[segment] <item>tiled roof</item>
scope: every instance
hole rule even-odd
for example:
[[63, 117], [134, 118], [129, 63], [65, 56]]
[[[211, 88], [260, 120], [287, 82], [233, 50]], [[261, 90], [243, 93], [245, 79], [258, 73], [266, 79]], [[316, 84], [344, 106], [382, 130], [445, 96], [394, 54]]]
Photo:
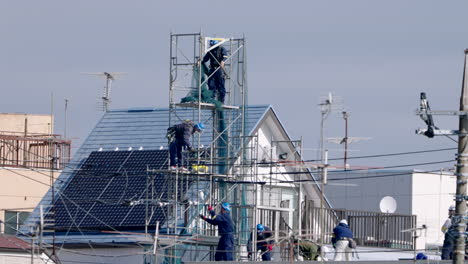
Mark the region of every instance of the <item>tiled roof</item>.
[[[80, 148], [75, 154], [67, 169], [63, 171], [55, 183], [56, 195], [60, 193], [68, 185], [75, 174], [75, 169], [81, 166], [92, 152], [97, 150], [108, 151], [118, 149], [126, 152], [130, 147], [133, 149], [156, 150], [168, 145], [165, 136], [168, 125], [170, 115], [172, 120], [171, 124], [178, 123], [186, 119], [197, 120], [198, 116], [193, 108], [185, 108], [177, 110], [177, 115], [170, 114], [169, 108], [132, 108], [134, 109], [113, 110], [106, 112], [91, 132]], [[258, 106], [248, 106], [245, 110], [245, 131], [248, 136], [271, 107], [268, 105], [260, 105]], [[30, 227], [39, 220], [39, 205], [29, 217], [21, 231], [27, 233]], [[203, 121], [208, 128], [213, 126], [213, 110], [202, 110], [201, 115]], [[49, 190], [40, 203], [46, 211], [50, 205], [51, 201], [51, 191]], [[233, 121], [241, 110], [226, 110], [224, 114], [224, 118], [231, 118]], [[200, 144], [208, 145], [212, 136], [209, 132], [201, 134]], [[240, 134], [239, 129], [233, 129], [232, 137]]]
[[26, 250], [30, 249], [30, 244], [14, 236], [2, 234], [0, 236], [0, 250], [3, 249], [12, 249], [16, 250], [20, 249], [22, 250]]

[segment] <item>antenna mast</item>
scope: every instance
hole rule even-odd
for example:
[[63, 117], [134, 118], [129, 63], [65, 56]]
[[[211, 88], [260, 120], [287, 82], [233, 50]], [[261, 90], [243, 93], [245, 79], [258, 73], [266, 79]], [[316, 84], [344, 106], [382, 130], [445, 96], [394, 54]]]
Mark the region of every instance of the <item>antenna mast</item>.
[[92, 72], [88, 73], [83, 73], [90, 75], [101, 76], [106, 78], [106, 83], [104, 87], [103, 95], [100, 99], [102, 100], [102, 111], [106, 112], [110, 109], [109, 108], [111, 101], [111, 97], [110, 95], [111, 91], [112, 83], [116, 78], [117, 76], [127, 74], [124, 72]]

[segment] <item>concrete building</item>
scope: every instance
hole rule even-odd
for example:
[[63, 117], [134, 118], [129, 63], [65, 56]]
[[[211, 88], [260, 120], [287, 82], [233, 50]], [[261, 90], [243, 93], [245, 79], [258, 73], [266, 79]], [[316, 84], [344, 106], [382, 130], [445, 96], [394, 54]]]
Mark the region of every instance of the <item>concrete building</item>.
[[[454, 205], [454, 197], [456, 185], [456, 177], [451, 173], [445, 172], [435, 173], [430, 173], [414, 170], [381, 170], [377, 171], [373, 170], [367, 171], [358, 171], [330, 173], [330, 185], [327, 186], [326, 194], [333, 208], [342, 208], [366, 211], [381, 211], [381, 205], [385, 211], [385, 206], [393, 207], [393, 205], [385, 205], [382, 201], [386, 196], [388, 201], [394, 200], [396, 214], [408, 214], [417, 216], [417, 226], [422, 228], [424, 224], [428, 228], [420, 232], [417, 244], [419, 248], [432, 247], [435, 245], [442, 245], [444, 236], [440, 229], [442, 225], [448, 217], [448, 209], [450, 205]], [[348, 185], [333, 185], [333, 183], [343, 183]]]
[[[15, 234], [20, 226], [50, 187], [51, 179], [57, 177], [63, 167], [67, 164], [70, 157], [71, 141], [62, 140], [58, 135], [53, 135], [53, 117], [49, 115], [15, 114], [0, 114], [0, 176], [2, 180], [0, 186], [0, 211], [1, 231], [10, 234]], [[50, 156], [55, 157], [52, 162]]]

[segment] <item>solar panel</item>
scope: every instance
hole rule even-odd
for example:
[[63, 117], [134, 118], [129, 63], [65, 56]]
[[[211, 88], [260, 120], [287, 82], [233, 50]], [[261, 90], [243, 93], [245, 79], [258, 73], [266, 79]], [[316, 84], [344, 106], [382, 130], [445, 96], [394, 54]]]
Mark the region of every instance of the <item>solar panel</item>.
[[[148, 175], [147, 168], [155, 170], [165, 170], [167, 166], [168, 150], [143, 150], [141, 151], [116, 151], [92, 152], [62, 192], [57, 197], [55, 201], [55, 229], [60, 230], [93, 229], [106, 230], [135, 230], [144, 228], [146, 216], [146, 207], [144, 203], [132, 206], [127, 205], [129, 200], [145, 199], [147, 195], [147, 186], [154, 184], [156, 191], [155, 199], [170, 199], [166, 181], [171, 175], [161, 173]], [[162, 225], [166, 219], [165, 214], [168, 210], [164, 207], [153, 207], [153, 213], [149, 225], [154, 225], [157, 220]], [[179, 199], [184, 195], [187, 184], [187, 178], [182, 178], [179, 182]]]

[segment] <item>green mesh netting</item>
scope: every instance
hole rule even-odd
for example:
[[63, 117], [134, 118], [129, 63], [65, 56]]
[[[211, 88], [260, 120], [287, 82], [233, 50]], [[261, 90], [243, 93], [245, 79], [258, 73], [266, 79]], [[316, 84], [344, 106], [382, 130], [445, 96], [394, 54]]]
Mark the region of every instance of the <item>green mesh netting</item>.
[[189, 92], [187, 96], [181, 99], [181, 103], [194, 102], [198, 102], [199, 96], [199, 82], [198, 78], [199, 74], [199, 70], [201, 67], [202, 72], [201, 81], [203, 84], [201, 88], [201, 102], [214, 104], [217, 110], [222, 110], [222, 103], [215, 99], [214, 98], [213, 90], [211, 92], [208, 88], [207, 82], [204, 81], [208, 79], [207, 78], [208, 68], [203, 64], [202, 64], [200, 68], [196, 66], [193, 69], [192, 87], [196, 88]]

